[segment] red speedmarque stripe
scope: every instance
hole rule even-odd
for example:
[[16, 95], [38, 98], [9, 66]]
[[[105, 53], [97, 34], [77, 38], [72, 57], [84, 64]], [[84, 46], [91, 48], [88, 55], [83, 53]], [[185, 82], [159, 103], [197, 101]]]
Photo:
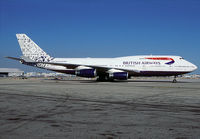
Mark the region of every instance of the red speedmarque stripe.
[[144, 58], [146, 59], [157, 60], [170, 60], [175, 61], [171, 58], [165, 57], [152, 57], [148, 58]]

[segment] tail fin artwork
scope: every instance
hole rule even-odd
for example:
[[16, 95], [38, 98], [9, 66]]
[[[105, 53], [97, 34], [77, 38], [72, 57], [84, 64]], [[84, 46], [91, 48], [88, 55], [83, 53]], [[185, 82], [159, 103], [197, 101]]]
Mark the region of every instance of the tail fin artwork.
[[45, 52], [35, 43], [25, 34], [16, 34], [16, 36], [18, 40], [23, 56], [24, 57], [25, 57], [34, 61], [39, 62], [48, 62], [52, 60], [54, 58], [52, 57], [51, 57]]

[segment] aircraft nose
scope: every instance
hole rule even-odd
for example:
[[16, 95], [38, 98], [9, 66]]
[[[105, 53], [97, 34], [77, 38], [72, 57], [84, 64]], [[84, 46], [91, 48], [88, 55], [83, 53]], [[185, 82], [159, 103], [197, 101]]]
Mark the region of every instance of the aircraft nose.
[[197, 70], [198, 68], [195, 64], [194, 66], [194, 70]]
[[196, 65], [192, 64], [193, 71], [197, 70], [198, 68]]

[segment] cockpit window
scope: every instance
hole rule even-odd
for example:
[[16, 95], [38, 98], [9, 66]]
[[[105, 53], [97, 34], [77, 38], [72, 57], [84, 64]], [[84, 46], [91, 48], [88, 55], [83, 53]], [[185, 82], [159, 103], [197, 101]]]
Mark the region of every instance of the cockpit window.
[[182, 56], [180, 59], [184, 59]]

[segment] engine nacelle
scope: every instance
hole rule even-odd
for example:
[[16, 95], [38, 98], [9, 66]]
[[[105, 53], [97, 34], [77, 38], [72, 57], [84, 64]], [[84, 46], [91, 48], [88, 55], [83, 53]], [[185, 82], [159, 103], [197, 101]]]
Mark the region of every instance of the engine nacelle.
[[112, 79], [123, 80], [127, 80], [128, 78], [128, 72], [125, 72], [121, 70], [112, 69], [108, 71], [109, 75], [109, 78]]
[[95, 69], [88, 67], [81, 66], [77, 68], [75, 72], [75, 73], [77, 76], [91, 78], [96, 76], [96, 69]]

